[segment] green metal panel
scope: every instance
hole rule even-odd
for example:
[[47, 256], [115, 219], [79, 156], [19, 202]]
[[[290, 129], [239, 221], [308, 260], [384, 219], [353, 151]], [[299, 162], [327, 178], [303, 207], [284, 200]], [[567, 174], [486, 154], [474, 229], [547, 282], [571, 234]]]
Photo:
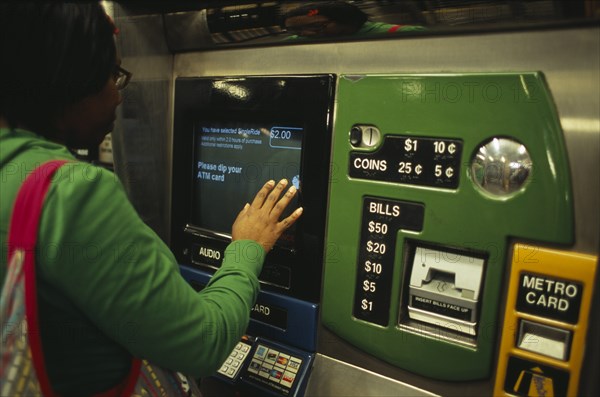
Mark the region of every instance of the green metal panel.
[[[335, 119], [326, 254], [322, 308], [322, 320], [324, 325], [354, 345], [398, 367], [430, 377], [445, 380], [475, 380], [489, 377], [496, 344], [497, 333], [501, 331], [499, 308], [505, 273], [509, 270], [508, 257], [514, 239], [566, 245], [573, 243], [573, 207], [567, 155], [554, 104], [541, 73], [507, 74], [376, 75], [341, 76], [338, 87]], [[428, 333], [399, 326], [399, 319], [407, 309], [399, 303], [408, 286], [408, 275], [404, 275], [409, 245], [431, 244], [439, 250], [453, 249], [480, 254], [486, 258], [480, 301], [477, 335], [468, 343], [458, 343], [445, 337], [454, 335], [446, 329]], [[422, 231], [393, 230], [396, 235], [389, 305], [389, 321], [383, 326], [353, 317], [354, 293], [361, 280], [357, 279], [363, 209], [363, 200], [366, 195], [421, 204], [425, 206]], [[458, 187], [445, 188], [353, 178], [349, 176], [351, 152], [376, 153], [385, 139], [394, 135], [462, 140]], [[484, 192], [474, 185], [468, 165], [480, 146], [494, 137], [507, 137], [518, 141], [526, 147], [534, 164], [529, 180], [522, 190], [508, 198], [499, 198]], [[350, 130], [356, 124], [376, 126], [382, 133], [381, 143], [373, 148], [354, 148], [350, 142]]]

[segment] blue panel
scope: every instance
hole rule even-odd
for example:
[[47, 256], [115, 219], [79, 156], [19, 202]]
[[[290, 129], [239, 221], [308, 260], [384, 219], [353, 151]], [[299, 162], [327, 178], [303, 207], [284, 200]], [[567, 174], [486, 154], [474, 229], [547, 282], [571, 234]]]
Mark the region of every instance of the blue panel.
[[[268, 291], [261, 291], [257, 299], [257, 305], [283, 309], [287, 314], [287, 319], [282, 327], [272, 325], [266, 322], [251, 318], [247, 333], [254, 336], [263, 337], [310, 352], [316, 351], [318, 313], [319, 305]], [[209, 281], [213, 274], [182, 265], [180, 267], [182, 276], [196, 289], [204, 287]]]

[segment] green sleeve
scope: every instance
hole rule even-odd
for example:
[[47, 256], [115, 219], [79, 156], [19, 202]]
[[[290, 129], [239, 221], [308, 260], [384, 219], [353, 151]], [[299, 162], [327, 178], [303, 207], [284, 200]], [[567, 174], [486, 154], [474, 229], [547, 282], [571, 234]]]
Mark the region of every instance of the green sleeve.
[[265, 254], [261, 246], [253, 241], [238, 241], [231, 244], [226, 251], [222, 268], [216, 272], [208, 286], [200, 294], [193, 290], [181, 276], [174, 256], [158, 236], [143, 223], [129, 202], [121, 185], [114, 174], [106, 170], [86, 164], [67, 164], [54, 182], [46, 200], [40, 226], [39, 241], [43, 244], [42, 255], [38, 257], [40, 277], [67, 296], [100, 330], [137, 357], [144, 358], [158, 365], [194, 376], [207, 376], [216, 370], [246, 329], [250, 311], [259, 290], [258, 275], [261, 269]]

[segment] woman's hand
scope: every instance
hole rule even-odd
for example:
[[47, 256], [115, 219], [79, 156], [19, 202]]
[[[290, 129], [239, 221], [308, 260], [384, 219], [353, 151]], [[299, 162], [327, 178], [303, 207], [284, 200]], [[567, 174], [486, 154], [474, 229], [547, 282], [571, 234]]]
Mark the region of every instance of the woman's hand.
[[233, 241], [246, 239], [253, 240], [259, 243], [264, 249], [268, 253], [282, 233], [294, 223], [301, 215], [303, 210], [301, 207], [296, 209], [290, 216], [280, 221], [279, 220], [283, 212], [290, 202], [296, 193], [296, 189], [293, 185], [281, 198], [281, 195], [288, 183], [284, 178], [276, 186], [274, 181], [268, 181], [257, 194], [251, 204], [247, 204], [239, 214], [234, 223], [232, 229], [232, 237]]

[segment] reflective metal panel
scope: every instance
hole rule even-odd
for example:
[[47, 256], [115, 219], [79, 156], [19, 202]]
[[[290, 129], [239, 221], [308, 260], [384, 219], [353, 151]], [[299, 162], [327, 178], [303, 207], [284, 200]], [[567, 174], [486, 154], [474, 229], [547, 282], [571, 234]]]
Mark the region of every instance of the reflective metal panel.
[[597, 21], [600, 17], [600, 5], [593, 1], [517, 0], [452, 0], [430, 1], [406, 0], [340, 0], [336, 1], [239, 0], [235, 1], [184, 1], [124, 2], [124, 6], [133, 13], [164, 14], [169, 45], [173, 51], [201, 50], [222, 47], [228, 48], [246, 46], [283, 45], [306, 43], [355, 41], [409, 37], [416, 35], [442, 35], [460, 32], [479, 32], [542, 27]]
[[120, 31], [117, 37], [117, 43], [123, 67], [134, 74], [127, 88], [122, 91], [123, 101], [118, 110], [117, 118], [112, 136], [115, 171], [124, 185], [130, 199], [143, 220], [164, 240], [168, 240], [169, 219], [171, 144], [170, 126], [171, 122], [171, 94], [173, 57], [167, 48], [164, 32], [163, 21], [160, 15], [131, 16], [117, 3], [113, 3], [113, 17]]
[[[597, 253], [600, 247], [599, 213], [600, 181], [597, 177], [600, 161], [600, 98], [597, 90], [600, 86], [600, 27], [536, 31], [491, 33], [479, 35], [461, 35], [442, 37], [417, 37], [392, 40], [329, 44], [323, 43], [318, 44], [256, 48], [242, 48], [225, 51], [207, 51], [175, 55], [175, 76], [228, 76], [306, 73], [366, 74], [375, 73], [442, 73], [540, 71], [544, 74], [556, 104], [566, 143], [570, 163], [576, 221], [574, 250], [587, 253]], [[367, 353], [360, 351], [345, 343], [321, 327], [318, 353], [342, 360], [345, 364], [338, 364], [350, 372], [340, 377], [327, 377], [328, 369], [315, 367], [309, 390], [316, 394], [321, 390], [335, 391], [337, 386], [346, 391], [344, 383], [353, 376], [355, 366], [444, 395], [490, 395], [492, 388], [492, 379], [488, 382], [451, 383], [437, 382], [419, 377], [380, 362]], [[591, 375], [598, 369], [598, 354], [589, 354], [581, 390], [584, 394], [590, 390], [597, 390]], [[597, 338], [592, 337], [589, 346], [597, 353]], [[599, 325], [592, 325], [589, 335], [596, 335]], [[334, 365], [328, 360], [322, 360], [321, 366]]]
[[363, 368], [345, 363], [325, 355], [317, 354], [305, 395], [308, 397], [313, 396], [338, 396], [350, 397], [354, 396], [358, 397], [375, 396], [409, 396], [413, 397], [420, 396], [435, 396], [437, 395], [424, 390], [366, 370]]

